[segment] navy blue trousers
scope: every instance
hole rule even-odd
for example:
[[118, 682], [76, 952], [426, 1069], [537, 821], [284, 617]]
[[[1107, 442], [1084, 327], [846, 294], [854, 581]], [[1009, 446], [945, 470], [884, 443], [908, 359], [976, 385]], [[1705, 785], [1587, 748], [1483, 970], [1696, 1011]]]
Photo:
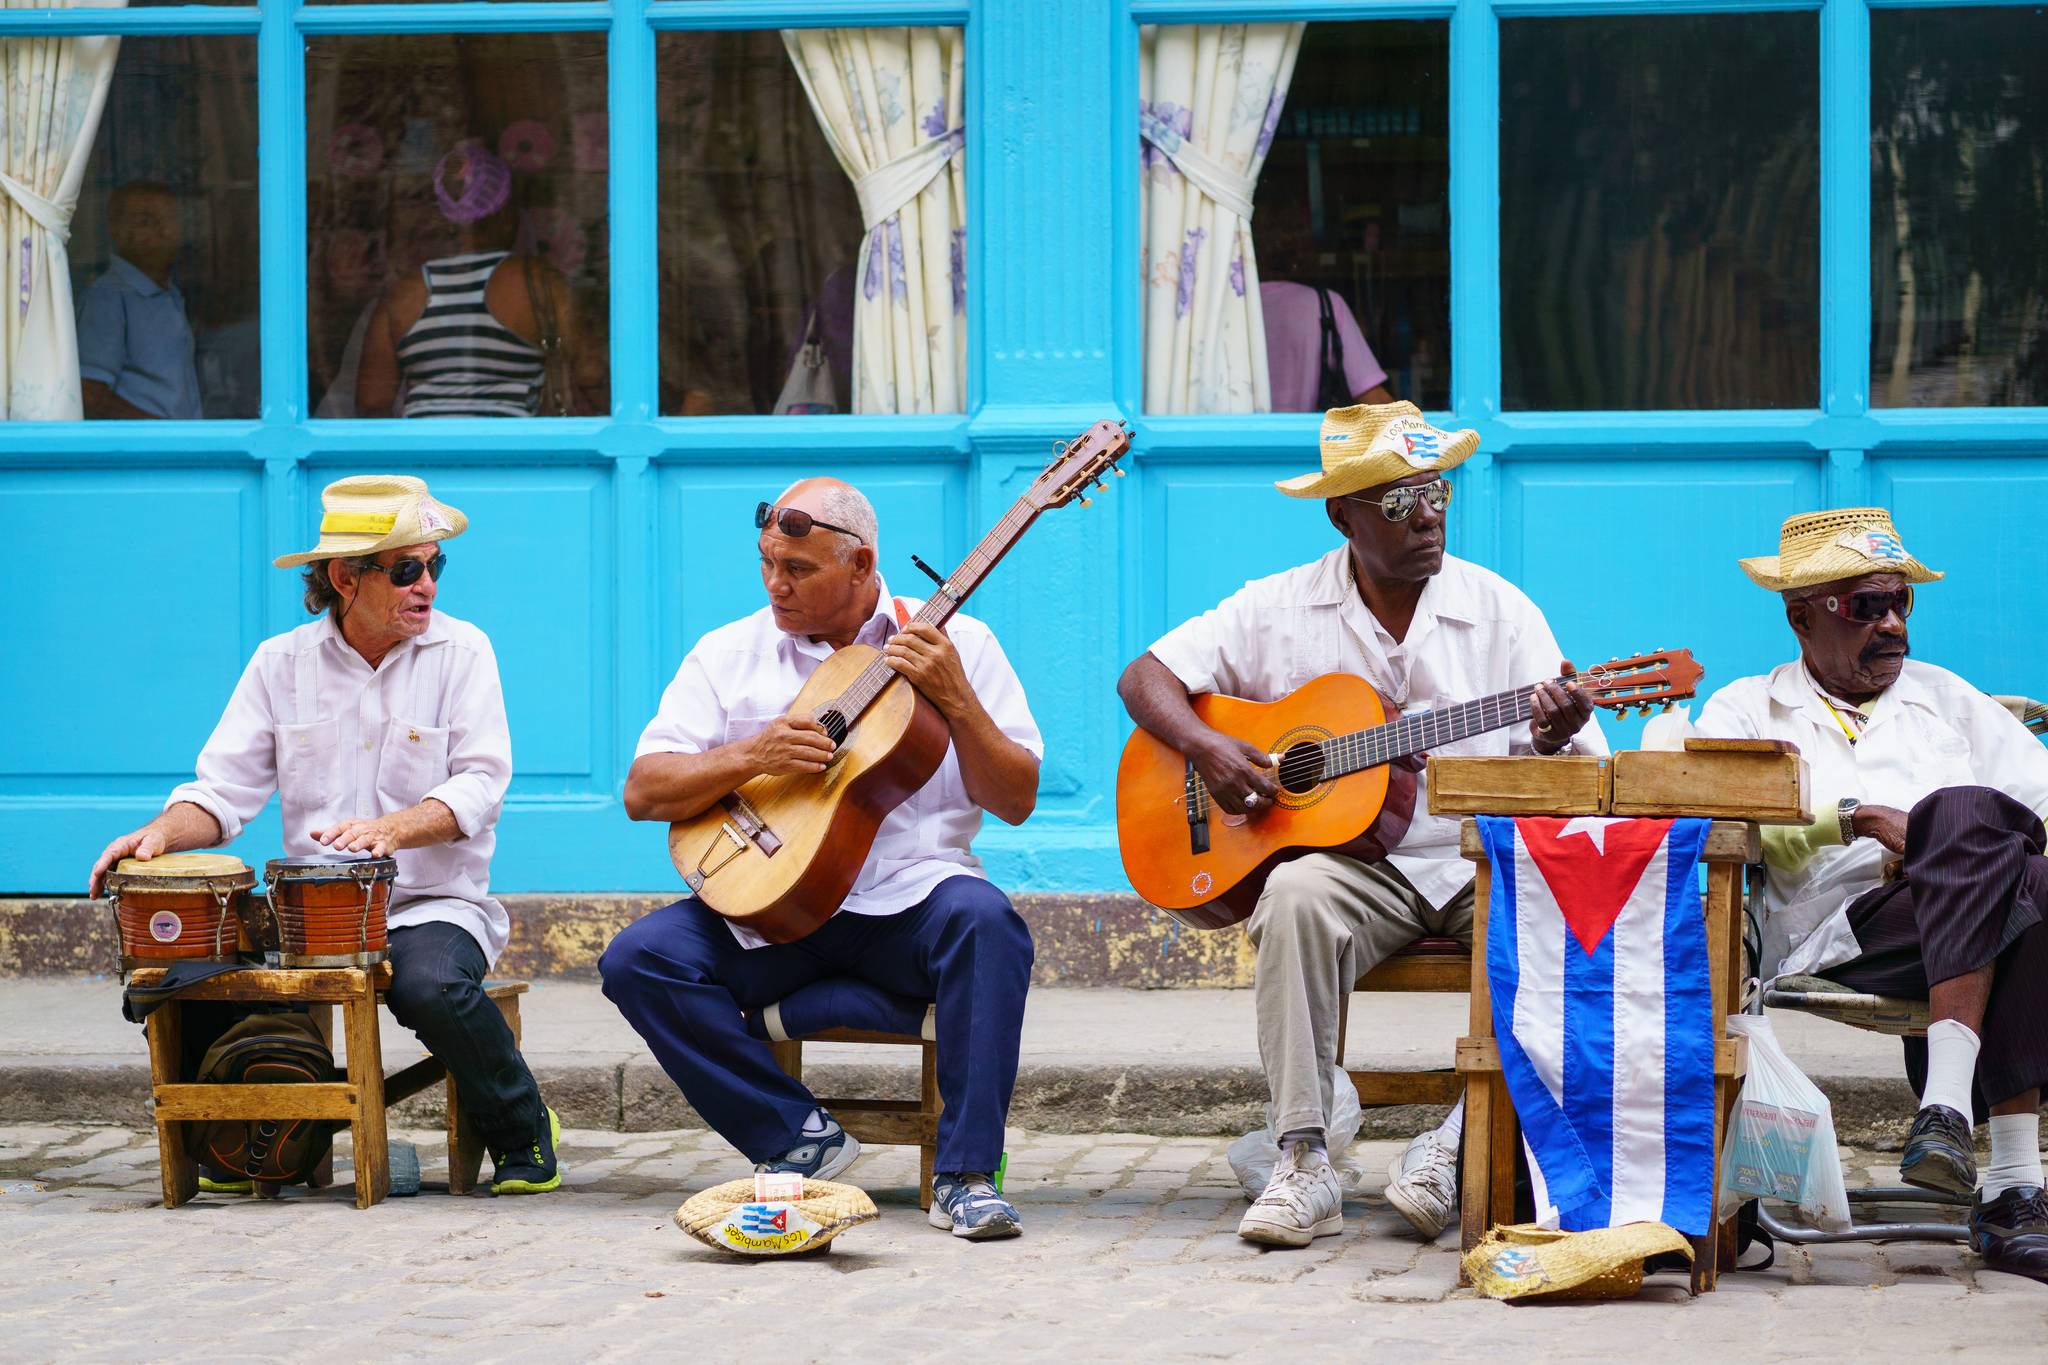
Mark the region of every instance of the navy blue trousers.
[[847, 975], [898, 996], [935, 1002], [938, 1082], [944, 1107], [937, 1133], [936, 1169], [943, 1172], [993, 1171], [1003, 1152], [1005, 1123], [1017, 1073], [1021, 1026], [1033, 955], [1029, 930], [1001, 890], [983, 879], [964, 875], [946, 879], [921, 903], [893, 916], [838, 914], [799, 942], [743, 949], [720, 916], [691, 898], [652, 912], [620, 932], [599, 961], [603, 988], [700, 1116], [753, 1162], [772, 1160], [795, 1146], [816, 1101], [806, 1087], [777, 1068], [769, 1043], [749, 1034], [746, 1016], [828, 978]]

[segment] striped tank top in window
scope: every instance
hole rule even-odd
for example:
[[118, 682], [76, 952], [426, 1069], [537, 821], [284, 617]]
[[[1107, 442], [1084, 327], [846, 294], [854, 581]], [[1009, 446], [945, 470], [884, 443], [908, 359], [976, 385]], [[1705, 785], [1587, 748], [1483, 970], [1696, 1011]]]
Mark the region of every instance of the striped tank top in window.
[[429, 294], [423, 312], [395, 349], [405, 383], [405, 417], [531, 416], [536, 413], [545, 367], [540, 349], [499, 322], [487, 309], [484, 293], [493, 271], [510, 253], [500, 251], [455, 256], [425, 263], [423, 270]]

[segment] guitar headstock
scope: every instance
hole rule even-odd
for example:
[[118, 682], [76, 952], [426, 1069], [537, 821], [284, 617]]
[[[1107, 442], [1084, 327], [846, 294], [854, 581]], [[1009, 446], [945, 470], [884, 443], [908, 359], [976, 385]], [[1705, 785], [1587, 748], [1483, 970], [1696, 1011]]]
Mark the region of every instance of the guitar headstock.
[[1070, 442], [1055, 443], [1053, 460], [1025, 492], [1024, 498], [1041, 510], [1063, 506], [1077, 498], [1085, 508], [1092, 501], [1083, 494], [1092, 483], [1097, 490], [1107, 486], [1100, 482], [1105, 473], [1113, 472], [1119, 478], [1125, 473], [1116, 463], [1130, 450], [1131, 434], [1127, 425], [1119, 420], [1101, 419]]
[[1660, 651], [1608, 661], [1578, 672], [1575, 680], [1597, 706], [1624, 712], [1637, 707], [1643, 715], [1657, 707], [1693, 697], [1704, 671], [1687, 649]]

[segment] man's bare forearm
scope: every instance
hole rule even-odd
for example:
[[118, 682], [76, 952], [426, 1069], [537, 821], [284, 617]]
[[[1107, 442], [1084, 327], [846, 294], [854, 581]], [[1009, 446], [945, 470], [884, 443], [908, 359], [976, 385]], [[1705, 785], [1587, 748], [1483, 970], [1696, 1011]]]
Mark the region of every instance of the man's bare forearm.
[[629, 818], [638, 821], [674, 822], [694, 817], [760, 772], [748, 741], [738, 741], [693, 754], [675, 753], [646, 755], [633, 761], [625, 787], [624, 802]]
[[1187, 689], [1170, 669], [1149, 652], [1138, 657], [1127, 667], [1118, 684], [1118, 693], [1132, 719], [1145, 730], [1186, 754], [1197, 747], [1214, 732], [1198, 718], [1192, 707]]
[[1038, 757], [1003, 733], [979, 701], [970, 695], [971, 708], [948, 721], [968, 798], [983, 809], [1012, 825], [1022, 824], [1035, 808], [1040, 768]]

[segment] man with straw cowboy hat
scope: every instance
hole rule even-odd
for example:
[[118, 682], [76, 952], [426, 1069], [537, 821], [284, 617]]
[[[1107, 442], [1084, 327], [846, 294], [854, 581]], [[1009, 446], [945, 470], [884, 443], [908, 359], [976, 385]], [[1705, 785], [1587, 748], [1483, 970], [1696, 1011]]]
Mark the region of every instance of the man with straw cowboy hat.
[[[1331, 409], [1320, 424], [1321, 470], [1277, 483], [1289, 497], [1317, 500], [1344, 543], [1302, 566], [1248, 584], [1216, 607], [1169, 632], [1126, 669], [1118, 690], [1135, 722], [1189, 757], [1224, 812], [1256, 819], [1279, 791], [1268, 754], [1202, 724], [1190, 706], [1191, 694], [1217, 692], [1266, 703], [1321, 675], [1341, 671], [1366, 678], [1398, 711], [1417, 711], [1529, 685], [1559, 672], [1560, 650], [1540, 610], [1517, 588], [1484, 568], [1444, 553], [1451, 485], [1442, 475], [1475, 453], [1477, 432], [1437, 430], [1408, 402]], [[1360, 975], [1419, 936], [1450, 935], [1471, 941], [1473, 868], [1459, 857], [1457, 824], [1418, 812], [1404, 839], [1379, 863], [1319, 852], [1279, 865], [1268, 878], [1248, 927], [1255, 949], [1259, 1043], [1282, 1160], [1239, 1228], [1243, 1237], [1269, 1245], [1300, 1246], [1342, 1230], [1341, 1191], [1326, 1152], [1340, 1006]], [[1442, 1129], [1416, 1137], [1390, 1174], [1389, 1198], [1425, 1237], [1440, 1234], [1457, 1208], [1456, 1164], [1463, 1113], [1456, 1112]], [[1589, 704], [1576, 688], [1537, 683], [1529, 728], [1489, 732], [1446, 748], [1465, 753], [1607, 752]]]
[[[157, 818], [106, 846], [91, 871], [91, 895], [115, 862], [230, 843], [278, 792], [287, 856], [346, 852], [396, 859], [397, 877], [389, 908], [390, 1009], [446, 1067], [496, 1162], [492, 1189], [501, 1194], [552, 1191], [562, 1179], [554, 1150], [560, 1124], [544, 1103], [505, 1020], [480, 985], [510, 935], [506, 909], [486, 892], [495, 831], [512, 769], [509, 736], [495, 656], [482, 630], [435, 610], [437, 585], [448, 558], [438, 544], [463, 533], [468, 519], [410, 476], [368, 475], [343, 478], [324, 489], [320, 539], [312, 549], [276, 559], [277, 568], [304, 567], [305, 607], [320, 618], [260, 644], [198, 759], [195, 779], [174, 789]], [[196, 1058], [233, 1020], [219, 1008], [210, 1031], [194, 1006], [187, 1011], [186, 1052]]]
[[2048, 1280], [2048, 1215], [2039, 1150], [2039, 1088], [2048, 1074], [2048, 926], [2048, 868], [2040, 813], [2048, 810], [2048, 751], [2002, 706], [1948, 670], [1907, 657], [1915, 587], [1943, 577], [1910, 554], [1884, 508], [1851, 508], [1795, 515], [1782, 525], [1779, 554], [1740, 561], [1751, 580], [1781, 596], [1800, 656], [1764, 675], [1731, 682], [1709, 700], [1696, 727], [1706, 736], [1792, 740], [1811, 766], [1817, 821], [1810, 827], [1767, 827], [1763, 975], [1816, 975], [1856, 991], [1929, 1001], [1932, 1022], [1925, 1040], [1907, 1039], [1907, 1065], [1921, 1099], [1900, 1164], [1904, 1180], [1926, 1188], [1968, 1195], [1978, 1184], [1971, 1119], [1988, 1108], [1991, 1155], [1971, 1218], [1972, 1243], [1990, 1267]]

